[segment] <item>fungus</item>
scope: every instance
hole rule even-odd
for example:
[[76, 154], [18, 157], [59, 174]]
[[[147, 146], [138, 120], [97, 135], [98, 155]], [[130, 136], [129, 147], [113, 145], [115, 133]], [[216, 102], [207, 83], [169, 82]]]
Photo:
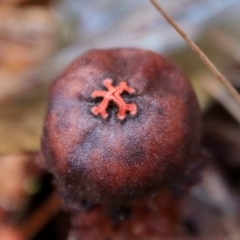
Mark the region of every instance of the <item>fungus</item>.
[[[172, 63], [161, 55], [150, 51], [137, 49], [124, 48], [118, 49], [94, 50], [87, 52], [75, 60], [52, 85], [50, 92], [50, 101], [42, 137], [42, 150], [50, 170], [55, 175], [60, 189], [66, 200], [71, 202], [76, 206], [80, 206], [83, 200], [96, 203], [122, 204], [156, 193], [161, 187], [170, 185], [179, 182], [194, 162], [197, 156], [200, 136], [200, 112], [196, 97], [188, 80]], [[105, 86], [107, 91], [101, 90]]]

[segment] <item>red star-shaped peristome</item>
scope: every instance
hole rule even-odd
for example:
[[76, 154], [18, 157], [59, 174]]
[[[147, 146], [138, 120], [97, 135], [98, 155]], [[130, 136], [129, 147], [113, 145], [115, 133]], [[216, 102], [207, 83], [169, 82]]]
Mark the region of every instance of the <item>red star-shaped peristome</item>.
[[123, 81], [116, 87], [115, 88], [112, 84], [112, 80], [110, 79], [106, 79], [103, 81], [103, 85], [107, 88], [108, 91], [102, 91], [96, 90], [90, 95], [94, 98], [98, 97], [102, 97], [103, 99], [101, 103], [97, 106], [92, 108], [92, 112], [95, 116], [100, 114], [105, 120], [109, 115], [107, 112], [107, 108], [110, 101], [112, 101], [116, 103], [119, 108], [118, 115], [117, 115], [120, 120], [122, 120], [126, 118], [126, 113], [129, 112], [133, 116], [137, 114], [137, 108], [136, 104], [129, 104], [125, 102], [121, 95], [124, 91], [130, 93], [128, 94], [132, 94], [135, 93], [135, 89], [132, 88], [127, 85], [127, 82]]

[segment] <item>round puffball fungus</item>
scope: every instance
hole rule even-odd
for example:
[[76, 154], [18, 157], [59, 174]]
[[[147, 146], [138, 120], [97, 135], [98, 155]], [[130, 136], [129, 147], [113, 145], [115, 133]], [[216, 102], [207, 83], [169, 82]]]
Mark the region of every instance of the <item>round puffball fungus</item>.
[[65, 196], [74, 202], [79, 203], [84, 199], [93, 202], [107, 202], [113, 204], [127, 202], [156, 192], [163, 186], [179, 181], [196, 158], [198, 152], [200, 135], [200, 110], [193, 90], [188, 80], [172, 63], [161, 55], [147, 50], [124, 48], [120, 49], [92, 50], [87, 52], [75, 60], [56, 80], [52, 85], [50, 92], [49, 108], [46, 117], [42, 139], [42, 150], [50, 170], [55, 176]]

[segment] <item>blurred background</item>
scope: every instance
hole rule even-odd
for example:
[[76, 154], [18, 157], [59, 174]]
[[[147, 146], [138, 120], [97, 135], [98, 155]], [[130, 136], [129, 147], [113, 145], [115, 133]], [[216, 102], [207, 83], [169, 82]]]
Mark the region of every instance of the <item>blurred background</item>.
[[[67, 65], [80, 54], [92, 48], [131, 47], [150, 49], [164, 54], [177, 64], [189, 78], [195, 88], [203, 114], [203, 137], [201, 153], [208, 162], [202, 174], [202, 180], [191, 191], [183, 203], [183, 214], [184, 218], [179, 235], [183, 239], [240, 239], [239, 221], [240, 197], [240, 112], [236, 104], [222, 86], [200, 61], [176, 32], [163, 18], [148, 0], [115, 1], [107, 0], [0, 0], [0, 240], [27, 239], [66, 239], [69, 223], [67, 214], [62, 212], [60, 200], [55, 195], [51, 175], [46, 172], [40, 152], [40, 138], [47, 102], [47, 93], [50, 84], [63, 69]], [[171, 1], [161, 1], [163, 6], [168, 12], [221, 70], [236, 88], [240, 89], [240, 0], [234, 0], [173, 0]]]

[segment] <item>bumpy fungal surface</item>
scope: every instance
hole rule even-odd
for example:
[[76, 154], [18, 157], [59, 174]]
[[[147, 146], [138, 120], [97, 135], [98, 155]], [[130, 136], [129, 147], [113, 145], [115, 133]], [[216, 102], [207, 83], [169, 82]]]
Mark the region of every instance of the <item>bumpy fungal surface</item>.
[[94, 50], [87, 52], [75, 60], [56, 80], [51, 87], [49, 105], [42, 137], [42, 150], [50, 169], [56, 177], [64, 195], [70, 200], [77, 204], [83, 199], [95, 202], [121, 203], [156, 192], [162, 186], [179, 180], [188, 169], [189, 165], [195, 161], [199, 145], [200, 125], [200, 110], [194, 93], [187, 79], [175, 66], [162, 56], [150, 51], [135, 49], [108, 49], [104, 50]]

